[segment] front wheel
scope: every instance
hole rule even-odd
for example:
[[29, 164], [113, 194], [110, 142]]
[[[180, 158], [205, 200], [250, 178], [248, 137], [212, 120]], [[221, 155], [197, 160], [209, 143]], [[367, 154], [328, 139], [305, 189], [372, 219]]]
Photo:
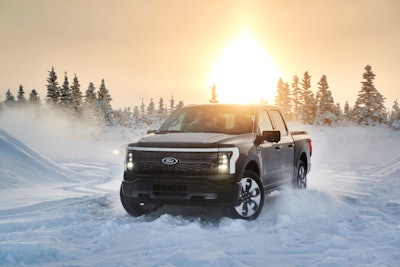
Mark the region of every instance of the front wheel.
[[238, 205], [230, 208], [229, 207], [228, 214], [230, 217], [243, 219], [248, 220], [253, 220], [257, 218], [261, 211], [263, 207], [264, 199], [264, 191], [259, 176], [254, 172], [247, 169], [244, 173], [243, 178], [241, 178], [240, 183], [241, 187], [239, 193], [239, 198]]
[[131, 202], [127, 200], [123, 193], [122, 185], [121, 184], [120, 191], [120, 198], [122, 205], [126, 211], [128, 213], [132, 216], [137, 217], [147, 214], [157, 209], [157, 205], [153, 204], [144, 205], [140, 205], [140, 203], [135, 202]]
[[307, 172], [305, 162], [304, 164], [303, 160], [299, 160], [297, 171], [294, 178], [293, 183], [294, 188], [301, 189], [306, 189], [307, 185]]

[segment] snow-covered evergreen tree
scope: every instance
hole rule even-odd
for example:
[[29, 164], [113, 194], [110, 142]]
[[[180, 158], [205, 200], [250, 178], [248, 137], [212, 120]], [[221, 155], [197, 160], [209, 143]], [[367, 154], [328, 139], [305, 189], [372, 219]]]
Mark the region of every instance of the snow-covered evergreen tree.
[[341, 106], [342, 105], [338, 102], [337, 104], [336, 102], [336, 106], [335, 113], [337, 117], [337, 121], [339, 122], [343, 120], [343, 116], [344, 116]]
[[65, 71], [64, 81], [59, 91], [59, 103], [62, 108], [64, 108], [68, 109], [72, 108], [72, 97], [71, 90], [69, 85], [69, 81], [68, 79], [67, 74]]
[[[80, 87], [79, 81], [76, 74], [75, 74], [74, 78], [73, 83], [70, 88], [71, 93], [72, 103], [73, 110], [79, 114], [81, 112], [82, 106], [82, 93]], [[95, 99], [95, 95], [94, 98], [92, 99]]]
[[148, 125], [156, 123], [159, 119], [157, 115], [155, 103], [154, 102], [152, 97], [150, 100], [150, 103], [147, 105], [146, 112], [144, 115], [144, 122]]
[[106, 87], [105, 84], [104, 79], [102, 79], [101, 84], [99, 88], [97, 96], [98, 100], [102, 101], [103, 99], [111, 108], [111, 105], [110, 104], [112, 99], [109, 93], [109, 91]]
[[352, 115], [355, 122], [361, 125], [376, 125], [380, 124], [385, 123], [387, 119], [386, 108], [384, 105], [384, 98], [376, 88], [375, 89], [374, 82], [375, 76], [370, 65], [365, 66], [365, 71], [363, 75], [364, 81], [362, 81], [362, 87], [358, 95]]
[[327, 80], [326, 75], [323, 75], [318, 83], [319, 87], [316, 100], [317, 102], [317, 109], [315, 121], [315, 124], [320, 125], [327, 125], [332, 126], [338, 119], [338, 112], [337, 107], [334, 103], [333, 97], [331, 91], [329, 90], [329, 86]]
[[295, 120], [299, 120], [301, 117], [301, 113], [302, 107], [304, 104], [304, 102], [302, 98], [302, 90], [300, 86], [299, 85], [299, 79], [297, 75], [295, 75], [294, 77], [293, 75], [293, 80], [291, 86], [291, 95], [292, 105], [293, 119]]
[[400, 107], [398, 102], [397, 99], [394, 102], [393, 107], [392, 105], [392, 110], [389, 117], [389, 123], [388, 123], [391, 128], [396, 130], [400, 130]]
[[46, 99], [48, 104], [54, 105], [58, 104], [59, 92], [60, 89], [58, 84], [57, 77], [57, 76], [54, 70], [54, 68], [53, 66], [51, 71], [49, 71], [49, 76], [47, 79], [48, 84], [47, 85], [47, 92]]
[[90, 82], [88, 87], [85, 93], [85, 104], [87, 108], [94, 108], [94, 104], [96, 100], [96, 93], [95, 91], [96, 89], [93, 83], [91, 82]]
[[141, 118], [140, 111], [138, 106], [134, 106], [133, 112], [132, 116], [135, 124], [138, 124], [139, 123]]
[[4, 104], [7, 106], [13, 106], [15, 103], [15, 99], [10, 90], [11, 89], [8, 89], [5, 96], [6, 96], [5, 101], [4, 99]]
[[303, 105], [301, 115], [303, 123], [308, 124], [313, 124], [315, 120], [316, 110], [316, 101], [314, 97], [314, 95], [311, 89], [311, 77], [308, 73], [307, 70], [304, 74], [301, 84], [302, 88], [302, 92]]
[[34, 89], [32, 89], [31, 94], [30, 92], [28, 103], [34, 105], [39, 105], [40, 103], [40, 98], [36, 90]]
[[158, 112], [160, 116], [164, 116], [165, 112], [166, 111], [164, 102], [163, 98], [160, 98], [158, 104]]
[[114, 117], [110, 102], [111, 102], [112, 99], [110, 95], [108, 90], [105, 85], [104, 79], [103, 78], [97, 94], [97, 102], [98, 110], [103, 114], [104, 114], [105, 123], [108, 125], [112, 125], [114, 122]]
[[164, 101], [161, 97], [158, 103], [158, 108], [157, 112], [158, 114], [158, 118], [160, 121], [164, 121], [167, 118], [168, 114], [167, 110], [167, 106]]
[[345, 122], [351, 122], [353, 117], [352, 112], [353, 114], [353, 110], [350, 106], [348, 102], [349, 101], [346, 101], [344, 107], [343, 115], [343, 119], [341, 119]]
[[20, 85], [19, 88], [17, 96], [17, 103], [20, 105], [24, 105], [28, 102], [27, 101], [24, 95], [25, 93], [22, 85]]
[[280, 108], [285, 118], [290, 119], [291, 119], [291, 104], [290, 93], [289, 84], [285, 83], [280, 77], [277, 84], [277, 94], [275, 97], [275, 105]]
[[172, 95], [171, 94], [171, 99], [169, 101], [169, 112], [172, 113], [174, 111], [175, 107], [175, 101]]
[[141, 121], [143, 122], [145, 121], [146, 113], [146, 106], [144, 102], [144, 101], [143, 97], [141, 102], [140, 109], [140, 113]]
[[152, 97], [150, 100], [149, 106], [148, 104], [147, 109], [147, 114], [150, 115], [154, 114], [155, 112], [155, 105]]
[[89, 122], [93, 122], [93, 121], [97, 122], [101, 120], [99, 117], [97, 109], [96, 98], [96, 91], [95, 93], [96, 88], [92, 82], [90, 82], [85, 92], [85, 98], [82, 104], [82, 109], [79, 115], [83, 117], [81, 118]]

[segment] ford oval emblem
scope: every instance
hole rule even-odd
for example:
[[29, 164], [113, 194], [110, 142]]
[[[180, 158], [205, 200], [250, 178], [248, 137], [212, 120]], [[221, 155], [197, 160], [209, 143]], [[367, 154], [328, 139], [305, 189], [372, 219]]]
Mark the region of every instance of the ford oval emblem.
[[168, 165], [174, 165], [178, 163], [179, 163], [179, 159], [178, 159], [174, 157], [166, 157], [161, 160], [163, 164]]

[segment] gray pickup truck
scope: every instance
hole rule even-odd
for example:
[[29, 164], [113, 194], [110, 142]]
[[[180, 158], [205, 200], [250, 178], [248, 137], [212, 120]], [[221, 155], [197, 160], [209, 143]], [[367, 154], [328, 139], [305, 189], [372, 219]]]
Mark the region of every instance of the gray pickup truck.
[[310, 170], [312, 150], [311, 140], [305, 131], [290, 132], [280, 111], [273, 106], [261, 105], [205, 104], [203, 105], [188, 105], [177, 110], [155, 131], [151, 131], [137, 142], [127, 145], [124, 175], [120, 190], [121, 202], [126, 211], [133, 216], [140, 216], [150, 212], [165, 204], [182, 205], [208, 205], [224, 207], [229, 217], [250, 220], [255, 219], [260, 213], [263, 207], [265, 195], [286, 185], [290, 185], [296, 188], [307, 188], [307, 175]]

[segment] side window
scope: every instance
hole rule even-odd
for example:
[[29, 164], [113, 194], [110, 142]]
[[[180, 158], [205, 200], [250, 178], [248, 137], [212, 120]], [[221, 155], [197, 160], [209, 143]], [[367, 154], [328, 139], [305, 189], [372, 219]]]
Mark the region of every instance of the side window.
[[279, 130], [281, 133], [281, 135], [287, 135], [288, 133], [285, 123], [279, 111], [277, 110], [270, 110], [269, 112], [274, 123], [276, 130]]
[[260, 134], [262, 134], [263, 131], [266, 131], [273, 130], [273, 127], [271, 123], [270, 119], [266, 110], [260, 110], [258, 113], [258, 129]]

